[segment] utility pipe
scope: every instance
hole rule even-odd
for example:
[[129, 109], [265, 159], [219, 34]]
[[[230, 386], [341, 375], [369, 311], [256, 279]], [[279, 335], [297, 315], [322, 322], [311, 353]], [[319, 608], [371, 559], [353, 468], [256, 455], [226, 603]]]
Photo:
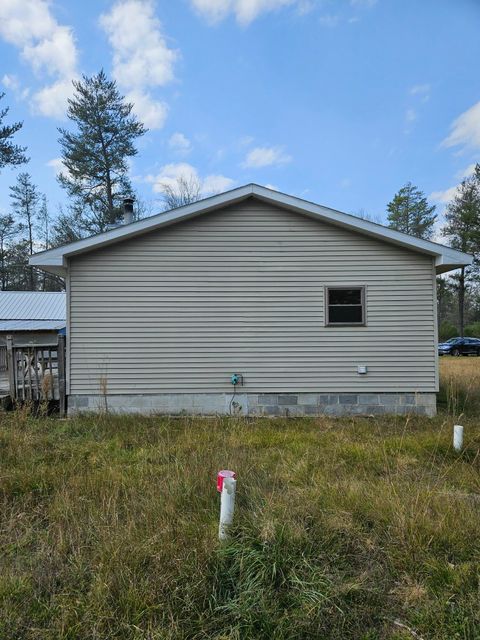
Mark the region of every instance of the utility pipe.
[[453, 438], [453, 444], [454, 448], [456, 451], [460, 451], [463, 447], [463, 439], [464, 427], [460, 425], [454, 425]]
[[235, 502], [236, 480], [236, 475], [234, 471], [226, 470], [221, 470], [217, 476], [217, 491], [219, 491], [221, 495], [219, 530], [218, 536], [220, 541], [225, 541], [228, 537], [228, 529], [233, 521]]

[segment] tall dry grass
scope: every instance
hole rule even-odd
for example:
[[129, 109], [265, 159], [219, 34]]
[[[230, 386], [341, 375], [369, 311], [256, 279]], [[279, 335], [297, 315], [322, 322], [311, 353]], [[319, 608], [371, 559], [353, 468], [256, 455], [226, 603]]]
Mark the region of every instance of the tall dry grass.
[[438, 400], [439, 408], [445, 410], [451, 415], [480, 415], [480, 358], [474, 357], [459, 357], [445, 356], [440, 358], [440, 392]]
[[[34, 419], [25, 412], [0, 415], [1, 494], [0, 515], [0, 638], [9, 640], [144, 639], [155, 640], [346, 639], [376, 640], [409, 638], [473, 640], [480, 637], [479, 588], [480, 546], [480, 424], [477, 416], [464, 416], [465, 450], [459, 455], [451, 447], [452, 417], [446, 414], [432, 420], [424, 418], [266, 420], [88, 416], [70, 420]], [[216, 470], [227, 467], [238, 472], [238, 501], [231, 541], [223, 546], [217, 540], [219, 502], [215, 487]]]

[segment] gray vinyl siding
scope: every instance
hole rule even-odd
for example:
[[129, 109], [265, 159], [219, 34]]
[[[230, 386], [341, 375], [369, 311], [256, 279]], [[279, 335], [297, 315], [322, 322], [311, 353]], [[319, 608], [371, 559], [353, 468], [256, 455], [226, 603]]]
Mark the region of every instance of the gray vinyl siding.
[[[437, 389], [434, 266], [430, 257], [351, 232], [256, 200], [248, 201], [71, 259], [69, 273], [69, 392], [73, 394], [101, 394], [101, 377], [106, 379], [108, 394], [155, 393], [230, 392], [229, 377], [234, 372], [243, 373], [248, 392], [301, 391], [368, 392], [431, 392]], [[343, 285], [365, 286], [367, 325], [355, 327], [325, 327], [324, 286]], [[357, 375], [357, 364], [368, 365], [368, 376]]]

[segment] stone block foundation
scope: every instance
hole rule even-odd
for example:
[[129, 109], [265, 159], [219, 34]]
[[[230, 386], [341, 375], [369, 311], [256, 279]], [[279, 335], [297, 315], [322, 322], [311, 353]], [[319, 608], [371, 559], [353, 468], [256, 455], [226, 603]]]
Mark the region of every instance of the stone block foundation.
[[68, 400], [68, 413], [72, 415], [80, 413], [108, 411], [115, 413], [160, 414], [169, 415], [234, 415], [298, 417], [303, 416], [400, 415], [416, 414], [432, 417], [436, 415], [436, 393], [430, 393], [263, 393], [259, 394], [239, 392], [235, 396], [232, 403], [232, 393], [152, 394], [111, 395], [106, 397], [99, 395], [69, 395]]

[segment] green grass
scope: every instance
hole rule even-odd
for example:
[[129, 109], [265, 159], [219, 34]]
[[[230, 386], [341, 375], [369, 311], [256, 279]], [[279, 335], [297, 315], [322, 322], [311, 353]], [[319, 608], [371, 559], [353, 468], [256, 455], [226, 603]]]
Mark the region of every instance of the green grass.
[[[456, 455], [451, 446], [452, 419], [445, 415], [434, 419], [326, 419], [259, 420], [92, 416], [65, 421], [32, 418], [21, 413], [0, 415], [1, 494], [0, 515], [0, 639], [113, 639], [332, 639], [480, 639], [479, 584], [480, 550], [480, 424], [475, 416], [464, 418], [466, 450]], [[219, 499], [214, 482], [219, 468], [233, 468], [238, 472], [237, 507], [231, 541], [222, 545], [217, 540]]]

